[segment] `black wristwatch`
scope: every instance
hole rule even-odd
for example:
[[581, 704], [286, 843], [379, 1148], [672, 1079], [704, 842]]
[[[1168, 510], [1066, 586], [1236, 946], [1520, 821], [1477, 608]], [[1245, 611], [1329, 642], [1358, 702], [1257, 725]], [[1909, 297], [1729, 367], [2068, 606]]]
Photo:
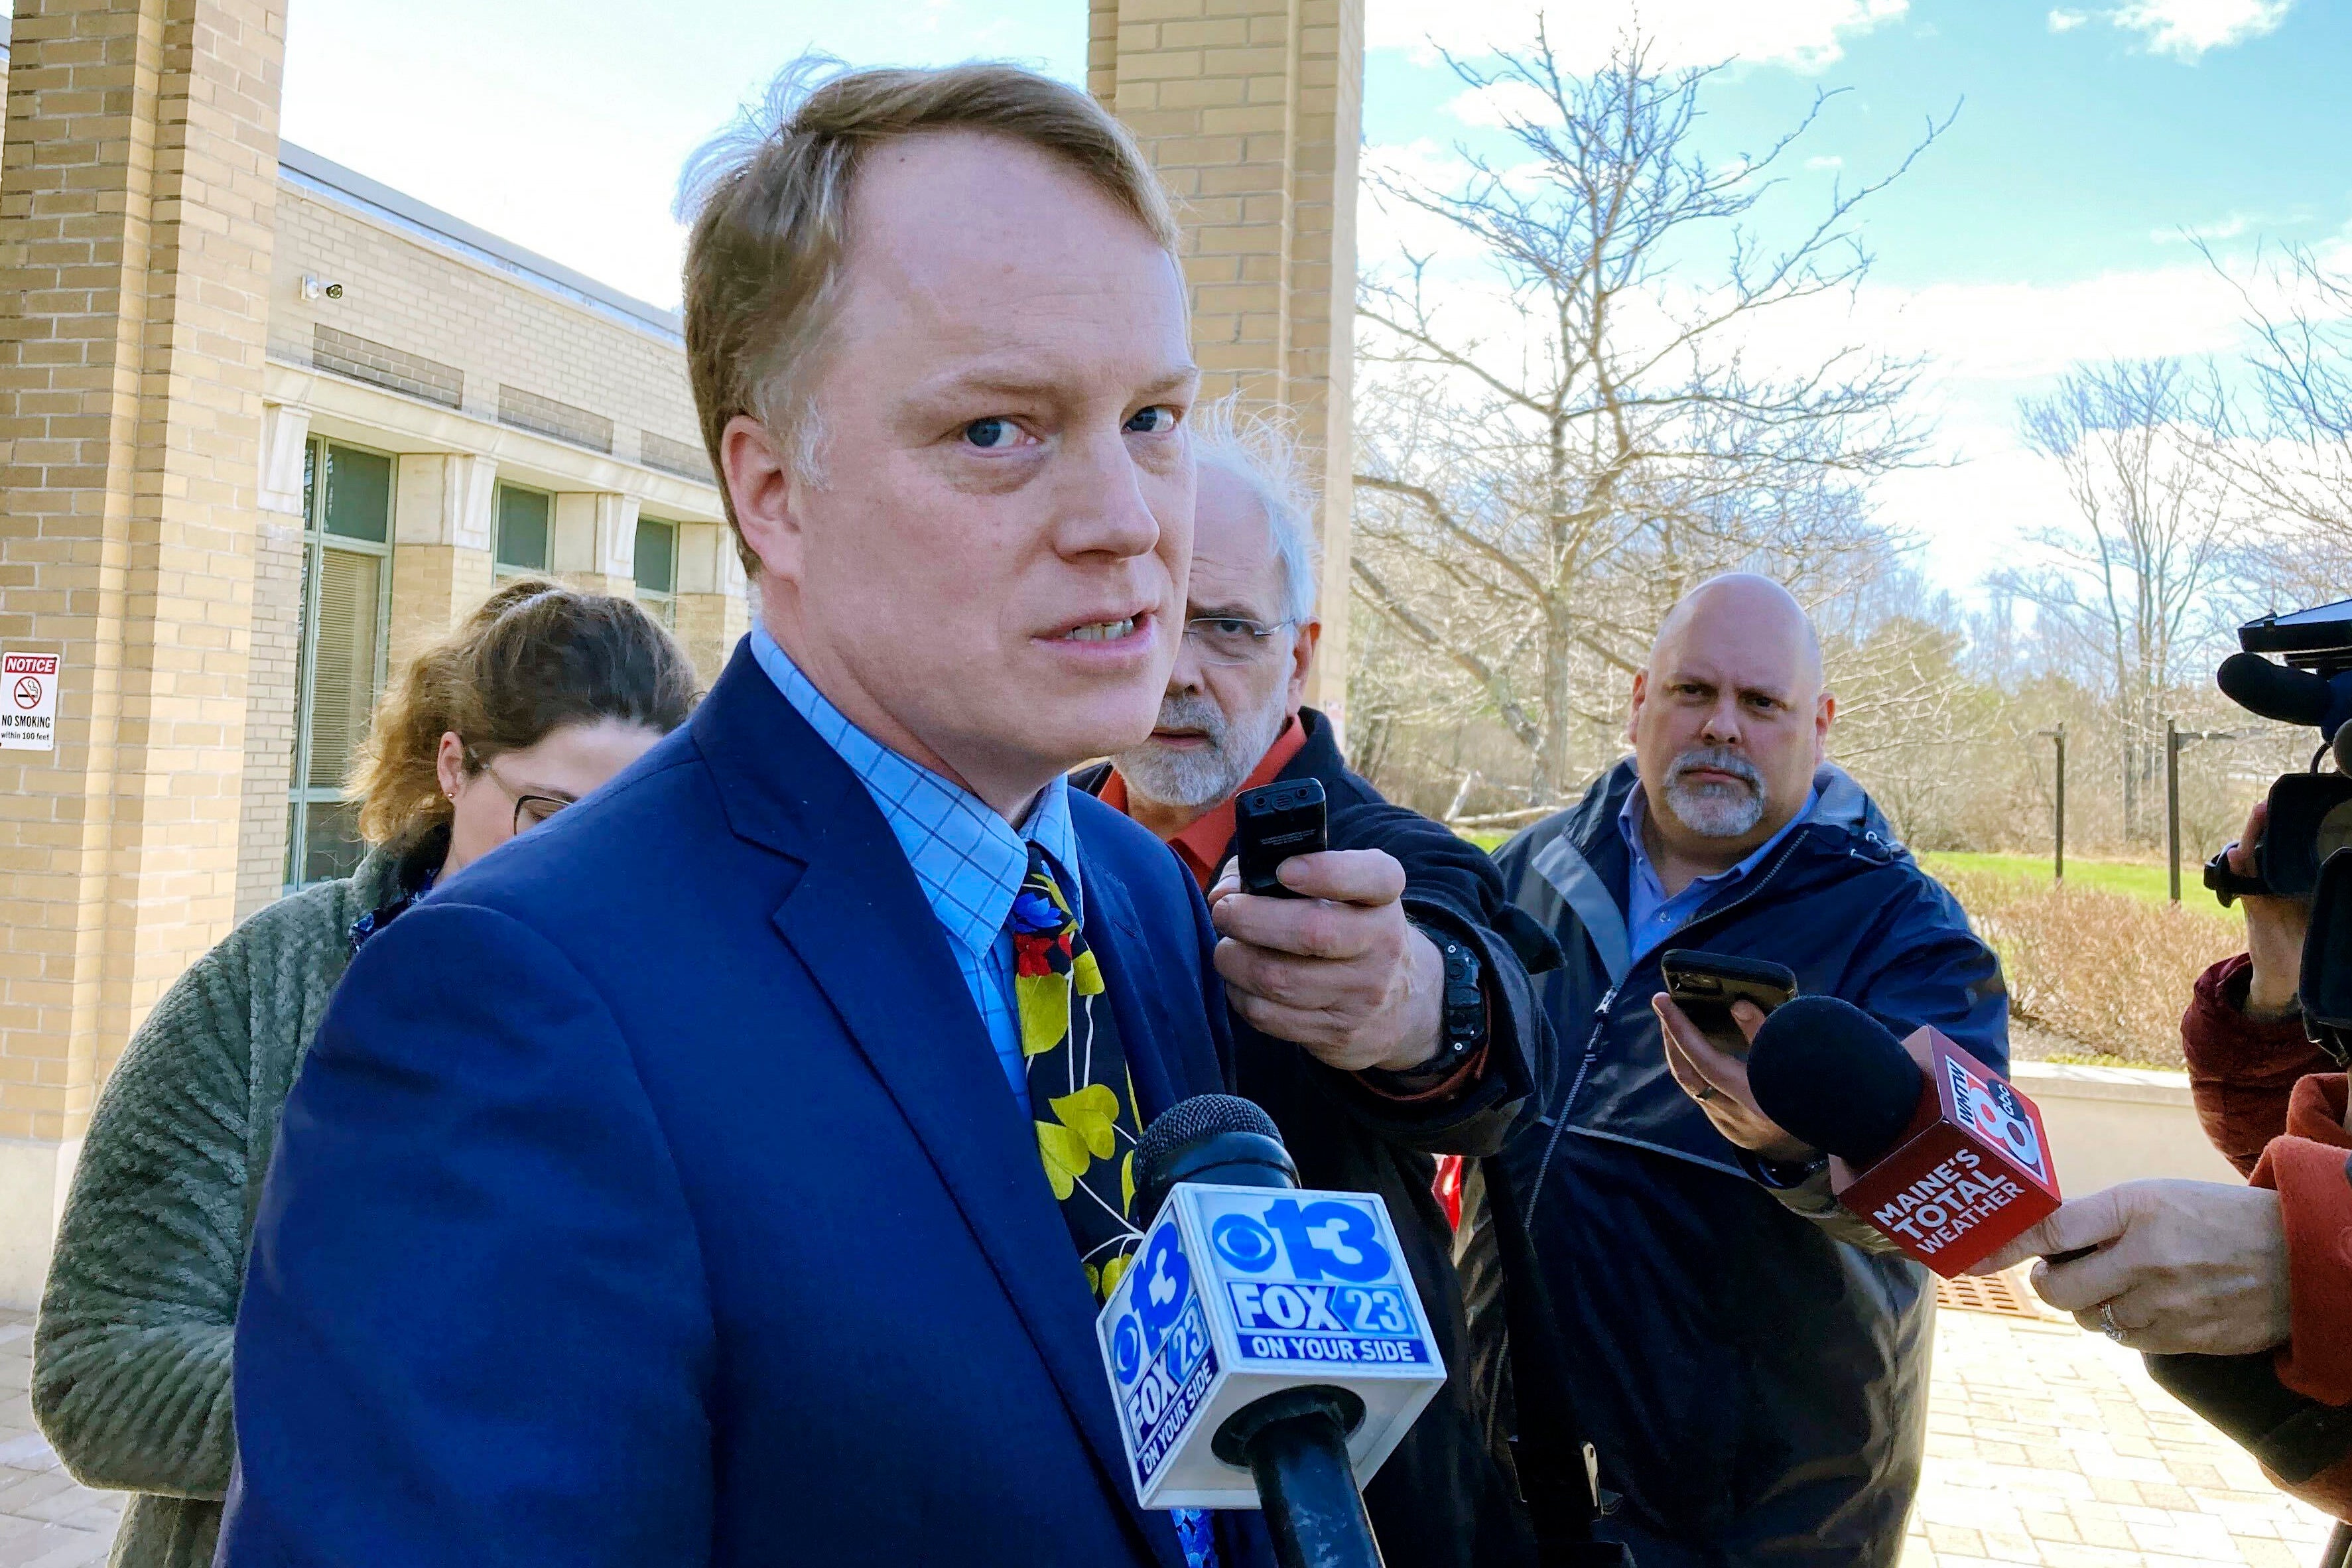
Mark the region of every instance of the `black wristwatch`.
[[1426, 1073], [1441, 1068], [1451, 1070], [1486, 1043], [1488, 1031], [1487, 1007], [1481, 985], [1482, 966], [1476, 953], [1462, 940], [1415, 922], [1415, 927], [1437, 947], [1444, 963], [1440, 1052], [1431, 1062], [1414, 1072]]

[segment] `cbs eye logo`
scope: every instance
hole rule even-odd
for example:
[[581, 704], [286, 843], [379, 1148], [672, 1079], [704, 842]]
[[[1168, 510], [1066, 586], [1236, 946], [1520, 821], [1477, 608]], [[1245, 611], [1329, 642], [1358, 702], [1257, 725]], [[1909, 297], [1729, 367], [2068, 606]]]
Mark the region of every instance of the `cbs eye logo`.
[[1131, 1311], [1122, 1316], [1113, 1332], [1112, 1359], [1114, 1371], [1121, 1385], [1132, 1384], [1141, 1368], [1143, 1352], [1141, 1329], [1137, 1316]]
[[1262, 1273], [1271, 1267], [1277, 1258], [1277, 1245], [1270, 1230], [1248, 1215], [1232, 1213], [1218, 1220], [1212, 1229], [1212, 1244], [1220, 1256], [1235, 1268], [1249, 1273]]

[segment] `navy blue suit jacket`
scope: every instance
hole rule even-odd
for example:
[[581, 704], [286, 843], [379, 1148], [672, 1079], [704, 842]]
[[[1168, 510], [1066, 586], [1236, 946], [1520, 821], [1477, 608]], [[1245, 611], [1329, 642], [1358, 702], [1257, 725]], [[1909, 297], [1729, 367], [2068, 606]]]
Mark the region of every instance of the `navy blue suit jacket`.
[[[242, 1474], [224, 1525], [221, 1562], [235, 1565], [924, 1563], [1183, 1566], [1168, 1515], [1137, 1510], [1092, 1331], [1095, 1306], [1043, 1172], [1029, 1114], [1013, 1100], [935, 917], [866, 790], [740, 648], [692, 721], [607, 789], [477, 864], [372, 940], [350, 970], [292, 1093], [261, 1206], [236, 1336], [235, 1393]], [[1090, 799], [1074, 798], [1088, 938], [1104, 966], [1144, 1118], [1228, 1082], [1230, 1049], [1204, 908], [1185, 871], [1151, 836]], [[1230, 1568], [1271, 1561], [1255, 1516], [1224, 1515], [1218, 1532]]]

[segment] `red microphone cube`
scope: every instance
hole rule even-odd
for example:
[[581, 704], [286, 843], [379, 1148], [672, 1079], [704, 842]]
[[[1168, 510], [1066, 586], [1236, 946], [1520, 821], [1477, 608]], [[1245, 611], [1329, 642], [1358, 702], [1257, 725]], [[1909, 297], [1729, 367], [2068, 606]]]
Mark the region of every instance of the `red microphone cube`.
[[1917, 1030], [1903, 1042], [1926, 1074], [1928, 1088], [1911, 1126], [1895, 1149], [1837, 1190], [1843, 1204], [1910, 1256], [1946, 1279], [1958, 1275], [2054, 1211], [2062, 1203], [2042, 1119], [2032, 1103], [1956, 1043], [1931, 1027]]

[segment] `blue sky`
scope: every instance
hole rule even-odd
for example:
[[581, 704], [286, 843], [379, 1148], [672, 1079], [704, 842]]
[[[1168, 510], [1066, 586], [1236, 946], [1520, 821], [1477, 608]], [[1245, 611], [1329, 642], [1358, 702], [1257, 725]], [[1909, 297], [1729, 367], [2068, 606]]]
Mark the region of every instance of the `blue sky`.
[[[2059, 7], [2000, 0], [1644, 0], [1640, 14], [1669, 60], [1742, 57], [1709, 90], [1702, 136], [1725, 154], [1760, 148], [1825, 89], [1843, 89], [1801, 150], [1773, 211], [1795, 215], [1838, 178], [1868, 178], [1901, 158], [1927, 120], [1960, 108], [1950, 132], [1869, 212], [1864, 232], [1878, 262], [1853, 330], [1894, 353], [1927, 354], [1937, 365], [1923, 405], [1938, 419], [1940, 468], [1894, 479], [1882, 493], [1888, 514], [1921, 532], [1937, 578], [1964, 588], [2016, 531], [2064, 515], [2051, 476], [2015, 446], [2013, 405], [2079, 357], [2233, 353], [2242, 342], [2236, 296], [2181, 237], [2184, 229], [2208, 236], [2227, 263], [2263, 238], [2339, 246], [2352, 231], [2352, 6], [2323, 0], [2126, 0]], [[680, 235], [667, 210], [679, 163], [787, 58], [815, 47], [856, 62], [935, 62], [979, 55], [1023, 59], [1073, 80], [1084, 68], [1084, 0], [711, 0], [658, 10], [603, 0], [297, 0], [289, 20], [285, 136], [646, 299], [674, 304]], [[1444, 161], [1456, 144], [1493, 135], [1464, 119], [1460, 86], [1429, 46], [1465, 52], [1532, 35], [1532, 0], [1370, 0], [1365, 132], [1369, 156]], [[1579, 0], [1549, 8], [1553, 38], [1570, 62], [1594, 58], [1628, 15], [1630, 0]], [[1386, 243], [1377, 217], [1366, 219], [1367, 257]]]

